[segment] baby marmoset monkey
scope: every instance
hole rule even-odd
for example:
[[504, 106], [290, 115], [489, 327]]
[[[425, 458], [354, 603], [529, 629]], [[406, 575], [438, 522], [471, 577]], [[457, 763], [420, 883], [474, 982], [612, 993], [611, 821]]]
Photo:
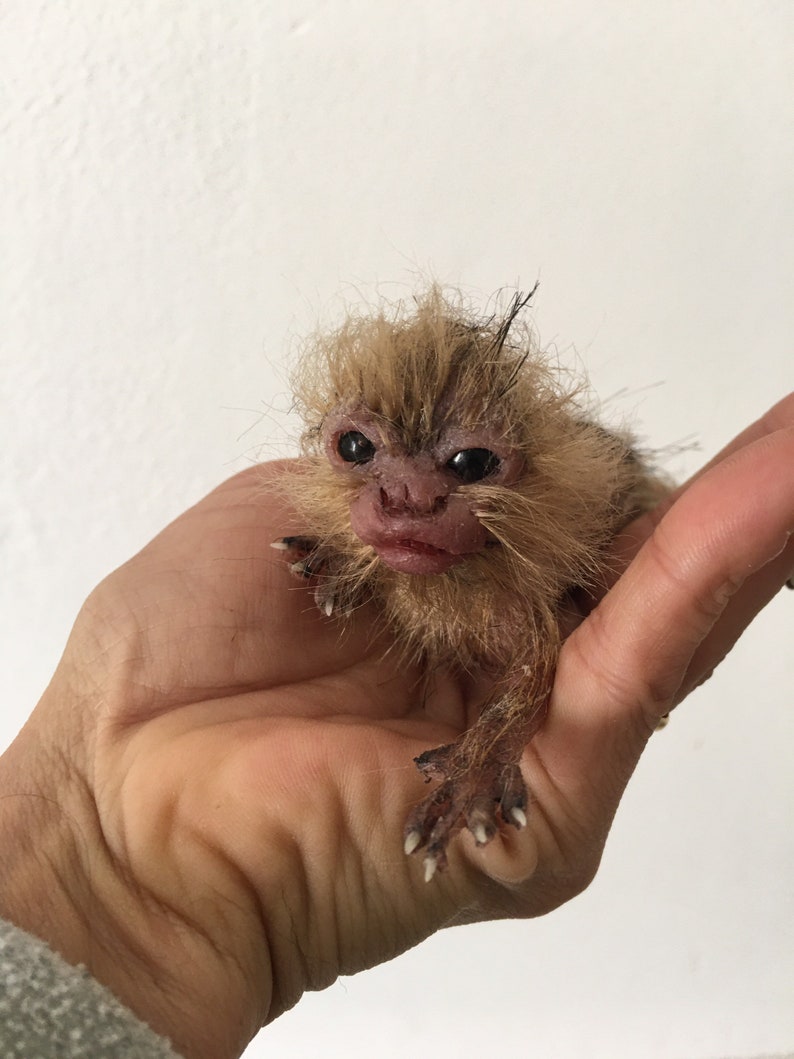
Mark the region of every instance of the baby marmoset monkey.
[[329, 617], [349, 615], [361, 602], [375, 602], [398, 644], [428, 672], [440, 664], [488, 673], [494, 683], [475, 723], [454, 743], [422, 753], [415, 761], [426, 779], [441, 782], [409, 816], [405, 832], [405, 853], [424, 850], [425, 878], [445, 867], [447, 842], [465, 826], [479, 845], [489, 842], [502, 822], [520, 828], [527, 822], [527, 792], [518, 766], [524, 747], [542, 724], [574, 593], [597, 584], [606, 564], [608, 546], [617, 530], [664, 495], [664, 486], [623, 435], [596, 425], [578, 401], [582, 383], [574, 384], [540, 352], [519, 316], [531, 297], [516, 294], [504, 312], [479, 320], [448, 300], [434, 285], [407, 310], [402, 306], [367, 317], [351, 317], [335, 332], [317, 337], [304, 356], [295, 379], [296, 402], [306, 424], [303, 465], [288, 481], [289, 495], [306, 527], [301, 535], [276, 540], [297, 575], [313, 581], [316, 602]]

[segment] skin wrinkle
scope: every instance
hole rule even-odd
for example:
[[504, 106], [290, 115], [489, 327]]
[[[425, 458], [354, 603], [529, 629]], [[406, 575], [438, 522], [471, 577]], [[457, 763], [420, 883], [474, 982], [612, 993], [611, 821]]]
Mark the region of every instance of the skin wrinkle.
[[[68, 897], [74, 920], [69, 934], [80, 933], [75, 928], [79, 924], [89, 943], [83, 961], [92, 972], [101, 960], [115, 959], [118, 943], [121, 938], [128, 956], [132, 957], [132, 966], [123, 963], [117, 970], [134, 986], [140, 974], [151, 974], [151, 965], [147, 959], [144, 941], [127, 920], [125, 913], [130, 907], [129, 902], [100, 901], [93, 880], [101, 878], [113, 880], [113, 889], [119, 894], [132, 884], [132, 879], [119, 869], [106, 840], [99, 815], [67, 812], [59, 799], [45, 799], [58, 809], [57, 840], [53, 845], [61, 852], [60, 856], [48, 856], [51, 874], [59, 880], [58, 893]], [[63, 819], [70, 821], [69, 858], [63, 856]], [[75, 879], [86, 879], [86, 888], [75, 888]], [[132, 888], [139, 899], [144, 895], [144, 891], [137, 884]], [[74, 792], [74, 785], [61, 783], [58, 788]], [[87, 824], [92, 832], [90, 838], [86, 830]], [[69, 769], [73, 778], [79, 774]], [[88, 789], [82, 784], [83, 793]], [[41, 849], [50, 848], [42, 844]]]
[[[318, 881], [313, 880], [312, 865], [318, 859], [307, 855], [305, 847], [311, 844], [310, 837], [302, 839], [297, 835], [291, 833], [289, 845], [294, 868], [290, 873], [289, 899], [283, 891], [284, 904], [289, 910], [286, 934], [283, 926], [268, 926], [275, 965], [288, 967], [293, 962], [289, 945], [296, 947], [299, 955], [300, 974], [292, 973], [286, 977], [288, 982], [294, 980], [296, 984], [288, 989], [284, 1002], [291, 1008], [305, 988], [316, 992], [332, 982], [327, 969], [332, 966], [334, 955], [338, 956], [338, 947], [328, 943], [329, 926], [314, 910], [327, 907], [325, 896], [328, 884], [328, 875]], [[324, 854], [328, 851], [327, 840], [330, 829], [326, 829], [321, 846]], [[282, 1012], [276, 1010], [269, 1013], [268, 1022]], [[323, 820], [330, 805], [327, 801], [323, 807]], [[290, 944], [284, 945], [285, 937]]]
[[[191, 814], [180, 813], [179, 818], [187, 819], [190, 830], [189, 842], [193, 848], [201, 847], [204, 863], [213, 862], [213, 871], [204, 873], [202, 900], [188, 915], [189, 907], [185, 896], [194, 889], [193, 873], [187, 867], [182, 875], [191, 882], [186, 886], [183, 881], [177, 886], [181, 908], [166, 895], [169, 883], [158, 875], [151, 877], [145, 890], [138, 889], [140, 896], [166, 918], [179, 937], [184, 937], [193, 944], [199, 939], [204, 948], [226, 967], [225, 990], [231, 989], [232, 968], [237, 968], [240, 989], [253, 970], [239, 959], [240, 949], [233, 944], [236, 921], [250, 918], [247, 910], [254, 906], [262, 912], [261, 900], [256, 888], [241, 869], [234, 853], [216, 844], [199, 829], [190, 826]], [[188, 1010], [195, 1005], [191, 977], [180, 985], [175, 971], [173, 976]], [[266, 965], [268, 975], [272, 974], [268, 946], [263, 946], [259, 952]], [[224, 892], [211, 885], [210, 874], [222, 876], [224, 883]], [[185, 860], [183, 842], [169, 839], [168, 846], [182, 850], [181, 861]], [[232, 899], [228, 891], [230, 878], [238, 887], [238, 896]], [[254, 1034], [262, 1023], [260, 1018], [250, 1022], [250, 1035]], [[212, 905], [212, 917], [202, 916], [201, 909]], [[221, 912], [222, 907], [240, 914], [231, 917]], [[259, 923], [264, 934], [265, 918], [262, 914]], [[202, 959], [197, 961], [198, 968], [204, 964]], [[156, 894], [153, 886], [158, 881]], [[263, 997], [262, 1008], [267, 1006]]]

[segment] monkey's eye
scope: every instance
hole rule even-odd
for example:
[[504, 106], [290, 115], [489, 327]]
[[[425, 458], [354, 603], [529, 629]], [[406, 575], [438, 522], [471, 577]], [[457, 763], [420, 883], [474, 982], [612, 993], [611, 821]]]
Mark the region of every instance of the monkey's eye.
[[349, 431], [341, 434], [337, 442], [337, 452], [346, 463], [361, 464], [368, 462], [374, 457], [376, 450], [374, 445], [365, 435], [358, 431]]
[[498, 456], [490, 450], [483, 448], [472, 448], [459, 451], [447, 461], [446, 467], [465, 483], [473, 483], [481, 480], [491, 475], [499, 468], [500, 460]]

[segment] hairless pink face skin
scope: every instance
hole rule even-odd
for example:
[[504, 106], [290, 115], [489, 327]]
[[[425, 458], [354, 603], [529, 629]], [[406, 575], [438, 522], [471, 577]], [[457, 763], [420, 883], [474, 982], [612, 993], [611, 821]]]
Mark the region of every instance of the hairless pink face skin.
[[397, 571], [410, 574], [440, 574], [494, 543], [476, 515], [466, 486], [478, 482], [511, 486], [523, 472], [524, 458], [506, 445], [497, 431], [485, 429], [472, 430], [450, 425], [440, 432], [433, 447], [417, 453], [408, 452], [394, 427], [364, 412], [332, 415], [324, 423], [323, 438], [326, 455], [335, 471], [351, 477], [361, 484], [350, 504], [351, 528], [363, 543], [372, 547], [383, 562]]

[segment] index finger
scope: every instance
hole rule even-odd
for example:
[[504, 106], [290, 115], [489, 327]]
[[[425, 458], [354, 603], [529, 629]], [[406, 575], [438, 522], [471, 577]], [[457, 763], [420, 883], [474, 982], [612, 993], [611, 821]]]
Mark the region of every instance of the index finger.
[[[614, 587], [566, 643], [561, 656], [550, 715], [542, 737], [553, 766], [575, 784], [577, 775], [599, 773], [619, 758], [627, 780], [652, 729], [675, 702], [696, 651], [710, 633], [718, 635], [721, 616], [742, 585], [779, 556], [792, 559], [790, 539], [794, 526], [794, 427], [787, 427], [746, 444], [702, 474], [680, 495]], [[758, 608], [748, 604], [743, 625], [748, 625]], [[787, 572], [781, 567], [778, 572], [778, 587]]]

